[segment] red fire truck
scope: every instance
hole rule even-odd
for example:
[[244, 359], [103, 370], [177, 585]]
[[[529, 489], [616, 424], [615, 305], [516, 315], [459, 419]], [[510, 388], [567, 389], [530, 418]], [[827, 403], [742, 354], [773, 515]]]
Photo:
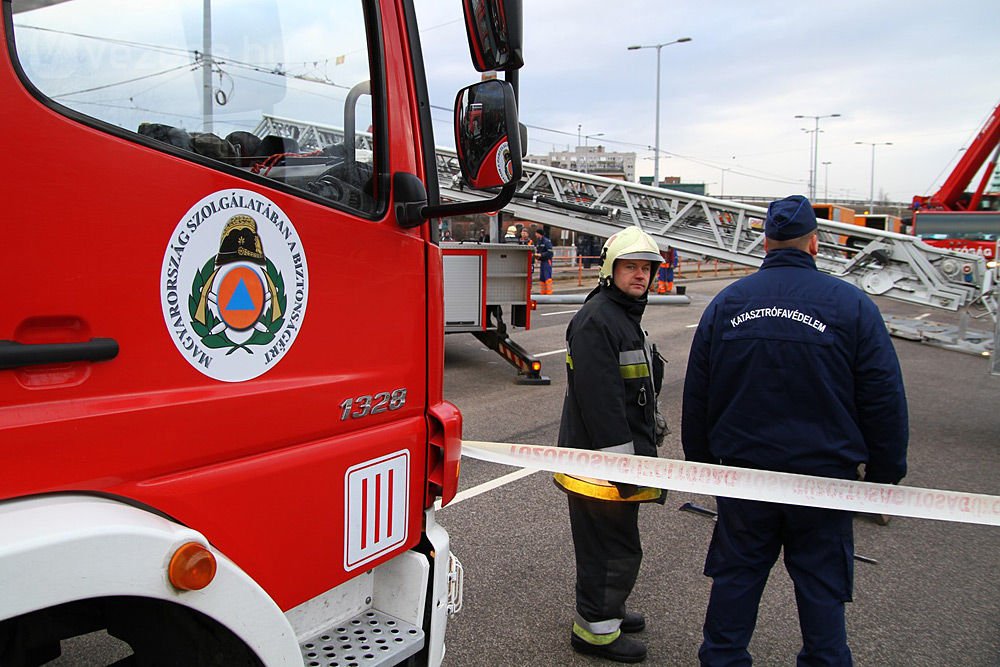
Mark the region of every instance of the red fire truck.
[[[506, 71], [505, 79], [479, 82], [459, 92], [455, 108], [456, 147], [468, 187], [500, 191], [480, 203], [440, 204], [431, 120], [415, 10], [410, 0], [339, 0], [323, 3], [185, 1], [125, 3], [109, 0], [4, 0], [0, 75], [9, 170], [4, 179], [6, 219], [2, 256], [8, 282], [0, 319], [0, 665], [38, 665], [66, 653], [73, 664], [96, 664], [72, 638], [98, 632], [128, 664], [227, 665], [440, 664], [447, 616], [460, 601], [459, 570], [433, 509], [456, 493], [461, 440], [461, 414], [442, 398], [443, 346], [442, 260], [431, 218], [501, 209], [521, 174], [515, 71], [521, 64], [519, 0], [463, 0], [469, 43], [476, 69]], [[341, 129], [311, 139], [322, 148], [303, 151], [305, 137], [252, 134], [263, 114], [272, 112]]]
[[[1000, 104], [998, 104], [939, 190], [930, 196], [916, 196], [913, 200], [912, 232], [931, 245], [976, 253], [990, 260], [995, 260], [1000, 231], [1000, 198], [994, 193], [986, 193], [987, 185], [996, 167], [1000, 153]], [[982, 178], [973, 191], [967, 191], [976, 175], [982, 168]]]

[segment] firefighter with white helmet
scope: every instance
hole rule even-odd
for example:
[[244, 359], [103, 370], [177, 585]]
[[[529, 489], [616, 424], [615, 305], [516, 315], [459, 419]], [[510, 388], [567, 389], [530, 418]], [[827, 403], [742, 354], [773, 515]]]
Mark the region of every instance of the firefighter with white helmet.
[[[637, 227], [630, 227], [609, 238], [602, 249], [599, 283], [567, 327], [567, 386], [559, 432], [559, 445], [618, 454], [632, 454], [655, 457], [662, 434], [658, 433], [656, 418], [657, 393], [662, 383], [663, 365], [661, 357], [647, 341], [641, 323], [649, 288], [662, 258], [654, 239]], [[636, 581], [642, 556], [638, 524], [638, 505], [644, 502], [664, 502], [665, 490], [560, 474], [555, 475], [556, 485], [567, 493], [577, 567], [576, 616], [570, 641], [575, 651], [621, 662], [640, 662], [646, 658], [646, 645], [622, 634], [642, 631], [646, 622], [641, 613], [626, 611], [626, 602]]]

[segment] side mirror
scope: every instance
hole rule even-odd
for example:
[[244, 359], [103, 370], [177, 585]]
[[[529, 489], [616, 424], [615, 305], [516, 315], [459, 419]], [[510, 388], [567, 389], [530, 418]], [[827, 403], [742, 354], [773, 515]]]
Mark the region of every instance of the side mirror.
[[496, 187], [520, 180], [522, 171], [520, 128], [517, 118], [516, 103], [513, 90], [509, 83], [497, 80], [489, 80], [474, 84], [459, 91], [455, 106], [455, 134], [459, 163], [466, 182], [474, 189], [479, 190]]
[[510, 82], [496, 80], [488, 80], [469, 86], [458, 93], [455, 108], [455, 134], [459, 163], [465, 181], [474, 189], [492, 189], [500, 186], [500, 192], [493, 198], [427, 206], [422, 183], [412, 174], [397, 174], [393, 186], [401, 197], [397, 202], [397, 220], [402, 227], [416, 226], [424, 219], [482, 213], [499, 210], [510, 202], [522, 176], [522, 160], [521, 135], [524, 129], [518, 122], [515, 96]]
[[481, 72], [499, 70], [509, 71], [518, 69], [523, 66], [522, 45], [522, 17], [520, 0], [463, 0], [463, 7], [470, 50], [474, 67]]

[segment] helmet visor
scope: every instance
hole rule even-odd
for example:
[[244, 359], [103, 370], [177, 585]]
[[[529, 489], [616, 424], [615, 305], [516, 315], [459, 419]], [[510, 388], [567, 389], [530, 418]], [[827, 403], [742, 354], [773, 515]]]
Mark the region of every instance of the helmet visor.
[[648, 251], [637, 251], [633, 252], [629, 252], [619, 255], [614, 259], [619, 260], [626, 259], [639, 260], [643, 260], [658, 263], [663, 263], [663, 258], [659, 253], [655, 253]]

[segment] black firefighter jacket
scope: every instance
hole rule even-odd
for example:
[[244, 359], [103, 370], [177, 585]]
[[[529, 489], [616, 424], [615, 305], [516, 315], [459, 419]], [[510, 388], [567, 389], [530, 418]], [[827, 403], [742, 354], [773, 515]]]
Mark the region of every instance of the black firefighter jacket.
[[[652, 362], [656, 357], [648, 345], [640, 323], [647, 299], [632, 299], [613, 287], [598, 287], [589, 295], [583, 307], [573, 318], [567, 330], [567, 391], [564, 401], [558, 440], [559, 446], [656, 457], [655, 425], [656, 395], [654, 387], [662, 382], [662, 364]], [[659, 491], [632, 497], [637, 489], [617, 484], [623, 497], [604, 497], [613, 500], [650, 500], [660, 497]], [[556, 475], [557, 484], [566, 490], [579, 492], [578, 488], [569, 488], [564, 477]], [[582, 492], [586, 495], [603, 497], [598, 494]]]

